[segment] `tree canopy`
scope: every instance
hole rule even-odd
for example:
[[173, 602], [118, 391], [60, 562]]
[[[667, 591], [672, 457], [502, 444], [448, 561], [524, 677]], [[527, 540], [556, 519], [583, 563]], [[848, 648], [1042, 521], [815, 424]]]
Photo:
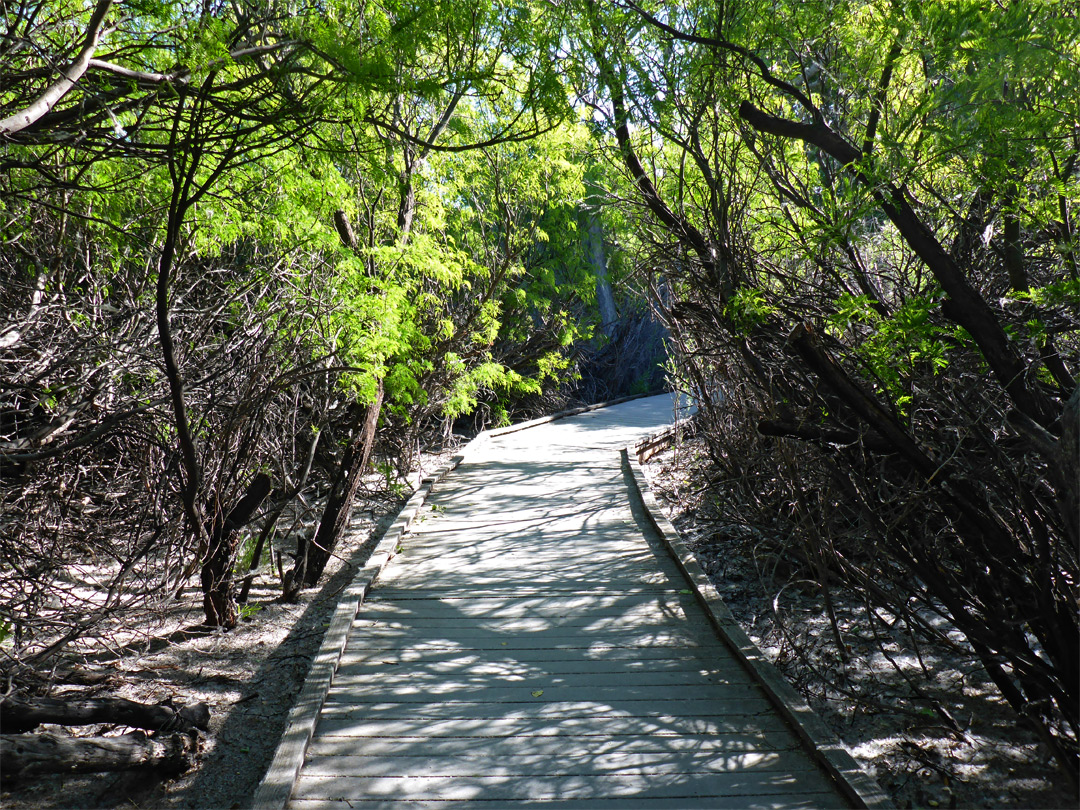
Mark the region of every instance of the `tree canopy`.
[[[1080, 301], [1075, 213], [1080, 196], [1080, 28], [1075, 7], [1048, 0], [992, 3], [843, 0], [662, 3], [636, 0], [199, 4], [13, 0], [5, 5], [0, 47], [0, 492], [1, 626], [17, 659], [47, 658], [125, 602], [161, 598], [199, 569], [209, 623], [236, 624], [233, 576], [253, 519], [277, 519], [306, 486], [326, 496], [317, 532], [297, 545], [294, 585], [315, 583], [373, 454], [387, 470], [407, 468], [420, 436], [447, 435], [455, 420], [504, 421], [526, 404], [569, 393], [589, 346], [598, 346], [612, 280], [623, 302], [648, 302], [667, 331], [670, 381], [697, 399], [712, 462], [802, 542], [798, 551], [820, 571], [865, 593], [867, 603], [933, 634], [932, 613], [963, 632], [969, 652], [1072, 775], [1080, 720], [1080, 647], [1077, 627]], [[59, 585], [64, 567], [89, 557], [109, 561], [99, 594]], [[750, 447], [771, 461], [749, 474], [739, 458]]]

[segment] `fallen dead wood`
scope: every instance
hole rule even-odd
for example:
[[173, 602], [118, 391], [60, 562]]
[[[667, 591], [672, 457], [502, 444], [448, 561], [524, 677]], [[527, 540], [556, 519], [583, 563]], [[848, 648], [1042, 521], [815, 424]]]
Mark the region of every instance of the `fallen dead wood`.
[[116, 672], [112, 670], [96, 668], [81, 667], [70, 669], [55, 669], [43, 671], [23, 664], [0, 666], [0, 678], [9, 679], [18, 686], [21, 693], [46, 694], [58, 684], [85, 686], [100, 686], [110, 684], [116, 677]]
[[5, 779], [49, 773], [80, 773], [150, 768], [172, 775], [181, 773], [191, 768], [195, 760], [197, 741], [191, 736], [181, 733], [151, 738], [142, 730], [115, 737], [77, 738], [59, 734], [45, 733], [28, 735], [20, 734], [0, 734], [0, 771]]
[[205, 702], [177, 708], [165, 704], [148, 705], [120, 698], [78, 699], [48, 698], [26, 698], [9, 695], [0, 704], [0, 730], [5, 734], [18, 734], [32, 730], [41, 724], [48, 723], [68, 726], [101, 723], [117, 724], [159, 732], [192, 732], [207, 729], [210, 715]]

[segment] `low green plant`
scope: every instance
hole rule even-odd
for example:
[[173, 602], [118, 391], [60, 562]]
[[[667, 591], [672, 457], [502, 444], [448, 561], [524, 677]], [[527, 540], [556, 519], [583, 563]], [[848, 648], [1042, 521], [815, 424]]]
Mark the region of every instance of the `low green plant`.
[[373, 464], [376, 471], [384, 477], [384, 487], [396, 497], [403, 497], [406, 489], [405, 483], [398, 478], [397, 473], [393, 465], [386, 461], [378, 461]]

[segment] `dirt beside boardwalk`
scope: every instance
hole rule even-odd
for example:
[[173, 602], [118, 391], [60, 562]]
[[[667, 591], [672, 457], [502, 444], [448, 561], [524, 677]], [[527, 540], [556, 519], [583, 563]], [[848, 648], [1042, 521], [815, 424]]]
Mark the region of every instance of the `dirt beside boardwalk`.
[[1078, 800], [1033, 734], [1023, 727], [981, 669], [956, 651], [965, 643], [959, 633], [940, 627], [957, 647], [913, 642], [903, 631], [886, 640], [863, 631], [863, 602], [838, 589], [833, 593], [834, 609], [846, 649], [847, 661], [841, 661], [819, 588], [776, 550], [784, 548], [783, 538], [767, 538], [747, 520], [744, 524], [720, 519], [711, 511], [693, 445], [657, 455], [644, 469], [658, 500], [743, 628], [847, 746], [854, 757], [903, 808], [1077, 808]]
[[[5, 810], [58, 810], [70, 808], [197, 808], [207, 810], [247, 807], [275, 752], [287, 718], [332, 617], [340, 594], [360, 569], [404, 502], [405, 491], [387, 491], [382, 478], [371, 478], [368, 493], [359, 495], [350, 527], [328, 565], [323, 585], [302, 592], [296, 604], [281, 603], [278, 572], [266, 570], [255, 582], [241, 624], [231, 632], [192, 630], [202, 618], [201, 595], [197, 587], [190, 587], [164, 608], [139, 616], [139, 625], [118, 626], [113, 649], [122, 644], [126, 653], [117, 657], [106, 648], [82, 657], [91, 670], [107, 674], [107, 681], [88, 691], [86, 687], [61, 688], [55, 694], [115, 696], [152, 704], [171, 699], [179, 704], [206, 702], [211, 710], [210, 730], [201, 737], [198, 766], [180, 778], [169, 780], [138, 772], [31, 778], [15, 784], [4, 783], [0, 804]], [[127, 730], [96, 726], [71, 729], [77, 735], [118, 734]], [[432, 456], [424, 460], [423, 470], [435, 470], [445, 456]]]
[[[703, 502], [685, 494], [697, 487], [684, 459], [667, 452], [645, 467], [648, 476], [668, 514], [695, 552], [737, 619], [901, 807], [1076, 808], [1076, 801], [1031, 735], [1022, 728], [982, 675], [946, 649], [919, 650], [930, 676], [918, 682], [925, 695], [943, 704], [960, 729], [949, 729], [857, 628], [858, 605], [838, 600], [837, 613], [852, 651], [843, 667], [825, 640], [831, 629], [815, 590], [804, 583], [784, 584], [784, 560], [755, 556], [760, 540], [748, 525], [717, 524]], [[201, 620], [199, 593], [193, 587], [144, 625], [126, 632], [129, 654], [93, 666], [111, 676], [95, 692], [152, 703], [171, 698], [179, 703], [206, 702], [212, 711], [210, 732], [204, 736], [198, 767], [176, 780], [158, 780], [143, 774], [107, 774], [39, 779], [3, 787], [0, 807], [16, 810], [55, 810], [61, 808], [246, 808], [273, 755], [288, 715], [331, 618], [340, 593], [363, 564], [403, 499], [374, 491], [354, 510], [352, 527], [328, 569], [328, 579], [322, 587], [303, 592], [297, 605], [278, 602], [279, 584], [270, 572], [256, 583], [245, 621], [233, 632], [183, 636], [179, 631]], [[99, 727], [80, 729], [76, 733], [121, 733]], [[786, 622], [778, 622], [773, 610], [774, 598]], [[905, 650], [897, 648], [892, 658], [903, 663]], [[434, 469], [441, 460], [432, 457], [424, 469]], [[849, 694], [827, 685], [840, 682]]]

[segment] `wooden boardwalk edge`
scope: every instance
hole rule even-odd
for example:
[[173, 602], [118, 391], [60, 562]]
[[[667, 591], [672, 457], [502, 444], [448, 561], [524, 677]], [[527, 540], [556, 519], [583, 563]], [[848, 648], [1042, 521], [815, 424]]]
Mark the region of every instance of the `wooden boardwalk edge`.
[[869, 775], [861, 769], [840, 740], [813, 711], [800, 694], [788, 683], [737, 622], [691, 551], [686, 547], [677, 531], [663, 514], [645, 477], [638, 458], [640, 447], [650, 445], [651, 439], [630, 446], [622, 452], [624, 465], [628, 467], [637, 489], [631, 496], [637, 498], [644, 513], [691, 585], [696, 597], [724, 642], [763, 689], [782, 717], [804, 744], [808, 751], [835, 782], [845, 797], [857, 807], [887, 810], [896, 807], [891, 799]]
[[256, 790], [250, 806], [255, 810], [283, 809], [287, 806], [315, 729], [319, 714], [325, 701], [345, 647], [348, 635], [359, 609], [378, 575], [394, 555], [404, 533], [436, 484], [460, 464], [465, 455], [459, 454], [424, 479], [406, 502], [338, 603], [335, 613], [305, 680], [302, 690], [286, 721], [285, 729], [271, 764]]

